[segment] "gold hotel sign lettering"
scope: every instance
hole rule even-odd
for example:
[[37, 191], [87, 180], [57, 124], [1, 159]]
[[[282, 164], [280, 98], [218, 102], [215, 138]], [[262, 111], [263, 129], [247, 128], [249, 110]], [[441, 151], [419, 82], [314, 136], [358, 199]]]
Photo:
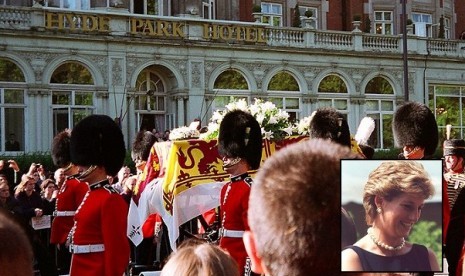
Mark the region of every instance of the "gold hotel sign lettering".
[[[109, 32], [111, 18], [107, 16], [64, 13], [55, 13], [49, 12], [45, 14], [46, 18], [45, 25], [46, 29], [52, 29], [91, 32]], [[230, 41], [240, 41], [260, 43], [266, 42], [265, 28], [259, 27], [210, 24], [203, 24], [203, 38], [207, 40]], [[185, 24], [181, 22], [161, 20], [142, 19], [130, 18], [130, 33], [136, 35], [144, 35], [156, 37], [171, 37], [185, 38], [184, 28]]]

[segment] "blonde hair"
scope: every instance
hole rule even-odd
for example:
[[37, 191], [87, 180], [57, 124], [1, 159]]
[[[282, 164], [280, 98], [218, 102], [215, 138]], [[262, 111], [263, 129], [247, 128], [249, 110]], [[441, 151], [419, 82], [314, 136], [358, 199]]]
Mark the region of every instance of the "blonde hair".
[[233, 258], [225, 251], [218, 246], [206, 243], [202, 243], [198, 241], [191, 241], [181, 245], [177, 252], [172, 253], [168, 261], [161, 271], [161, 276], [169, 276], [173, 275], [180, 276], [188, 276], [192, 275], [205, 276], [214, 276], [218, 275], [227, 276], [239, 276], [239, 272], [237, 264]]
[[377, 196], [389, 201], [403, 194], [412, 194], [421, 196], [425, 199], [429, 198], [435, 193], [433, 184], [431, 178], [425, 170], [422, 164], [411, 160], [401, 160], [397, 161], [391, 161], [383, 162], [380, 166], [370, 173], [364, 188], [363, 199], [363, 203], [366, 214], [366, 223], [371, 226], [377, 213], [376, 210], [375, 197]]

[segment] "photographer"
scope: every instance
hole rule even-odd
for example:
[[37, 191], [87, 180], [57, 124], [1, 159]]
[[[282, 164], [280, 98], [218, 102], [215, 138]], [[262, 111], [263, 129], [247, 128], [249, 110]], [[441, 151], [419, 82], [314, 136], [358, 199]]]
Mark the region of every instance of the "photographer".
[[9, 160], [0, 160], [0, 181], [5, 181], [9, 184], [10, 193], [13, 194], [14, 187], [18, 185], [20, 181], [19, 172], [20, 170], [18, 165], [15, 160], [11, 159]]

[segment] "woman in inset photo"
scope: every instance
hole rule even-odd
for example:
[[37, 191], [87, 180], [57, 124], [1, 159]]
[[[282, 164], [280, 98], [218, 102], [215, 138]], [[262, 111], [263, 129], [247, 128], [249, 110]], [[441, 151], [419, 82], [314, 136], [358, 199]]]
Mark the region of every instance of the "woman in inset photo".
[[413, 228], [420, 218], [426, 200], [432, 197], [435, 193], [433, 181], [420, 162], [411, 160], [384, 161], [368, 175], [368, 179], [363, 190], [363, 206], [365, 213], [365, 220], [368, 227], [367, 233], [352, 245], [345, 248], [342, 252], [341, 267], [342, 271], [410, 272], [429, 271], [440, 271], [435, 253], [429, 248], [423, 245], [410, 242], [408, 240]]

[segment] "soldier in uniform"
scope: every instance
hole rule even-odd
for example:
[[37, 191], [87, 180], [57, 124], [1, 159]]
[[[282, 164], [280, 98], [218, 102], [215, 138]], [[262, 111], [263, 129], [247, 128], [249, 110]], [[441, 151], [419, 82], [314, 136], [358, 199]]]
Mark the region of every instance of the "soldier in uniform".
[[71, 134], [71, 160], [79, 169], [79, 179], [89, 185], [89, 189], [76, 212], [73, 227], [69, 234], [70, 250], [73, 255], [71, 263], [70, 276], [89, 275], [123, 275], [129, 263], [130, 248], [126, 234], [127, 224], [128, 205], [123, 199], [110, 185], [107, 176], [115, 176], [123, 164], [126, 152], [123, 135], [117, 124], [109, 117], [105, 115], [90, 115], [79, 122], [74, 128]]
[[465, 237], [465, 229], [464, 225], [465, 217], [465, 191], [463, 188], [465, 185], [464, 162], [465, 156], [465, 141], [462, 139], [450, 139], [450, 128], [448, 125], [447, 137], [443, 145], [443, 151], [445, 167], [444, 180], [448, 184], [444, 186], [447, 190], [447, 202], [443, 203], [449, 207], [450, 215], [450, 220], [445, 232], [446, 240], [446, 245], [445, 249], [446, 257], [449, 267], [449, 275], [462, 275], [463, 254], [462, 250]]
[[309, 135], [311, 139], [318, 138], [327, 139], [344, 146], [351, 147], [351, 140], [349, 127], [347, 121], [342, 114], [333, 108], [326, 107], [324, 108], [319, 108], [312, 116], [309, 127]]
[[394, 114], [393, 123], [393, 132], [396, 144], [401, 147], [403, 151], [399, 156], [399, 158], [416, 160], [421, 159], [430, 159], [436, 150], [438, 143], [438, 127], [434, 115], [430, 109], [424, 104], [416, 102], [408, 102], [398, 108]]
[[251, 274], [249, 261], [242, 238], [244, 231], [249, 230], [247, 219], [248, 203], [252, 180], [248, 175], [248, 171], [258, 169], [261, 160], [262, 146], [262, 142], [261, 129], [256, 119], [250, 114], [241, 110], [233, 110], [225, 115], [220, 125], [218, 143], [218, 147], [219, 155], [222, 157], [224, 170], [231, 175], [230, 181], [221, 189], [220, 204], [220, 218], [221, 224], [219, 245], [230, 253], [237, 263], [242, 275], [249, 275]]
[[[51, 152], [54, 165], [60, 168], [55, 172], [58, 188], [58, 193], [54, 200], [55, 206], [54, 217], [51, 230], [50, 243], [56, 245], [57, 266], [59, 274], [68, 274], [71, 261], [71, 255], [66, 245], [66, 241], [69, 233], [74, 223], [74, 215], [77, 209], [89, 188], [87, 184], [76, 179], [75, 177], [78, 172], [78, 168], [71, 163], [70, 150], [70, 131], [66, 130], [57, 134], [53, 139]], [[64, 181], [58, 181], [64, 178]]]

